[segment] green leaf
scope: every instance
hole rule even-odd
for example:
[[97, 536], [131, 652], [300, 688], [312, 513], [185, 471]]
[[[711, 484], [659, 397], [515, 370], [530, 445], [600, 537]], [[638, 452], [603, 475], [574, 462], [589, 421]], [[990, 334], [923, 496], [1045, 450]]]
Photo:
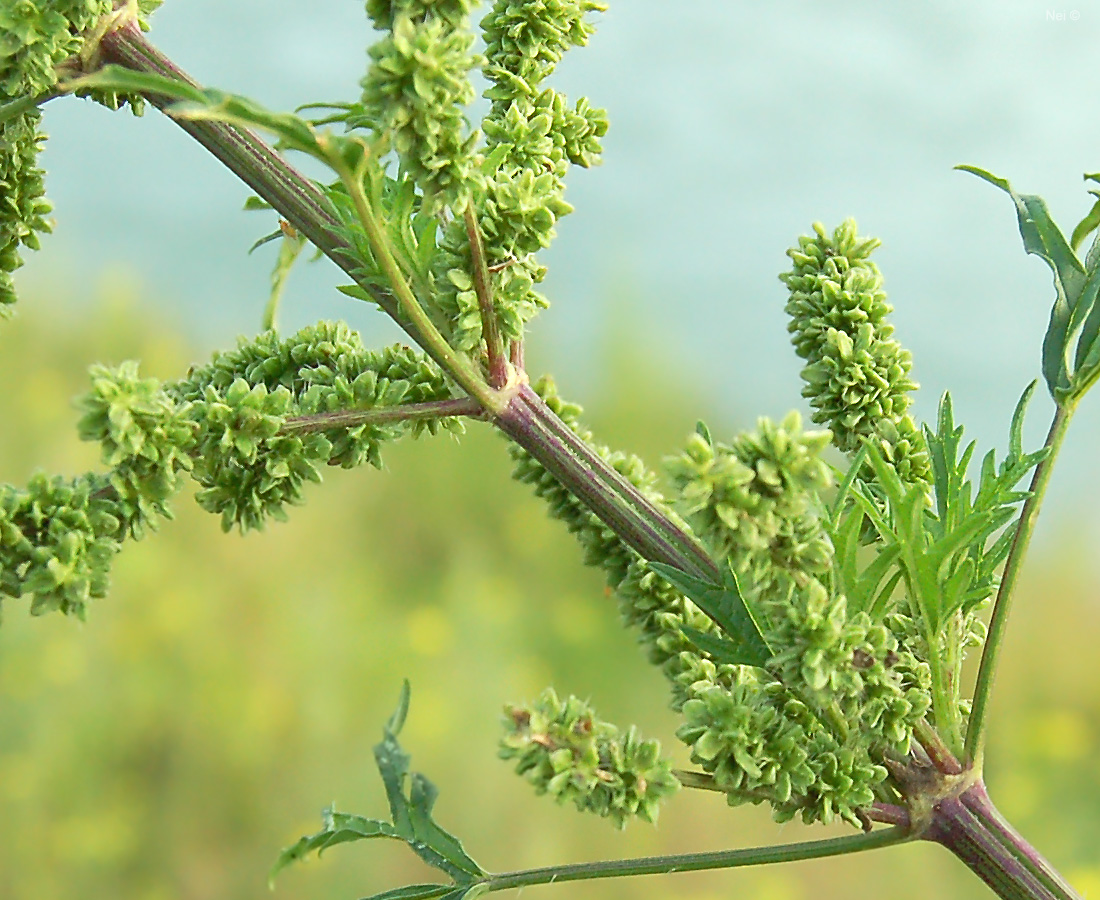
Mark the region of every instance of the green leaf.
[[58, 88], [67, 91], [99, 90], [157, 96], [179, 101], [188, 101], [202, 103], [207, 99], [204, 92], [196, 86], [180, 80], [151, 73], [140, 72], [118, 65], [107, 65], [93, 73], [59, 83]]
[[456, 889], [453, 884], [414, 884], [385, 891], [371, 896], [364, 900], [430, 900], [447, 896]]
[[378, 837], [402, 839], [390, 823], [356, 816], [337, 813], [328, 807], [323, 814], [324, 828], [315, 834], [303, 837], [280, 853], [269, 874], [269, 884], [273, 884], [278, 873], [290, 865], [301, 860], [313, 852], [320, 854], [330, 847], [345, 843]]
[[283, 232], [280, 230], [276, 230], [256, 240], [246, 253], [250, 255], [260, 247], [278, 239], [283, 236]]
[[851, 461], [847, 471], [840, 483], [834, 500], [830, 517], [833, 523], [834, 530], [838, 527], [844, 506], [854, 483], [865, 463], [867, 452], [867, 446], [865, 441]]
[[356, 169], [355, 161], [362, 158], [364, 148], [359, 138], [318, 132], [309, 121], [292, 113], [277, 113], [246, 97], [211, 88], [202, 88], [174, 79], [154, 74], [142, 73], [117, 65], [109, 65], [91, 74], [67, 81], [62, 86], [65, 91], [77, 91], [95, 89], [158, 96], [178, 101], [163, 110], [172, 118], [196, 121], [216, 121], [240, 127], [262, 129], [277, 136], [281, 148], [303, 152], [335, 168], [339, 162], [347, 165], [349, 172]]
[[[410, 758], [396, 739], [407, 718], [411, 687], [406, 679], [403, 685], [398, 705], [385, 726], [383, 739], [373, 750], [388, 797], [392, 818], [389, 822], [325, 810], [322, 830], [316, 834], [304, 837], [280, 854], [270, 874], [270, 881], [285, 867], [315, 851], [319, 854], [329, 847], [359, 840], [383, 837], [404, 841], [421, 859], [450, 876], [457, 883], [450, 885], [416, 885], [379, 895], [410, 898], [444, 897], [453, 900], [464, 896], [487, 875], [465, 852], [458, 840], [434, 821], [431, 812], [438, 793], [430, 781], [419, 773], [409, 773]], [[406, 796], [406, 780], [411, 784]]]
[[714, 621], [730, 640], [733, 650], [727, 651], [740, 659], [738, 663], [763, 668], [774, 654], [764, 638], [756, 620], [741, 594], [737, 579], [732, 570], [727, 570], [724, 584], [720, 585], [696, 578], [674, 567], [659, 563], [649, 562], [649, 567], [690, 599], [709, 617]]
[[277, 309], [285, 287], [287, 277], [306, 244], [305, 237], [291, 229], [285, 230], [281, 228], [280, 233], [283, 238], [276, 261], [271, 273], [269, 301], [265, 310], [262, 325], [265, 331], [275, 327]]
[[[1076, 251], [1080, 246], [1086, 236], [1100, 227], [1100, 191], [1093, 189], [1088, 192], [1098, 198], [1092, 207], [1073, 230], [1070, 241], [1072, 248]], [[1087, 173], [1083, 176], [1086, 181], [1100, 182], [1100, 173]]]
[[[383, 739], [374, 749], [375, 759], [385, 787], [395, 830], [424, 861], [445, 872], [457, 881], [468, 881], [486, 874], [466, 853], [457, 839], [435, 823], [431, 813], [438, 791], [430, 781], [419, 773], [409, 773], [410, 758], [397, 741], [397, 737], [406, 719], [409, 703], [409, 683], [405, 681], [398, 707], [386, 726]], [[405, 790], [406, 779], [410, 780], [411, 786], [407, 796]]]
[[729, 640], [688, 626], [681, 626], [681, 631], [688, 640], [696, 647], [707, 654], [717, 663], [763, 667], [760, 662], [752, 658], [747, 657], [740, 645]]
[[[1100, 253], [1095, 260], [1090, 252], [1090, 265], [1086, 267], [1075, 254], [1072, 246], [1052, 219], [1043, 199], [1035, 195], [1018, 195], [1006, 180], [972, 166], [957, 166], [962, 170], [976, 175], [1008, 193], [1016, 206], [1020, 232], [1026, 252], [1040, 256], [1052, 270], [1056, 295], [1047, 332], [1043, 342], [1042, 371], [1052, 396], [1060, 406], [1079, 398], [1100, 374], [1100, 310], [1097, 302], [1100, 292]], [[1089, 228], [1087, 216], [1074, 232], [1081, 239]], [[1091, 352], [1096, 345], [1096, 360]]]

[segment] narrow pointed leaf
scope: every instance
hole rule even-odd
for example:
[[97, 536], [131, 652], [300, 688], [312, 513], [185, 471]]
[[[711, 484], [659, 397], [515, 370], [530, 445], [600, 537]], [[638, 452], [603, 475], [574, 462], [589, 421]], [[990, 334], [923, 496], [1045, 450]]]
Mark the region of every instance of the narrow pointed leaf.
[[671, 566], [650, 562], [650, 568], [689, 598], [709, 617], [714, 621], [738, 649], [738, 654], [748, 661], [743, 664], [763, 667], [773, 654], [762, 634], [757, 622], [742, 596], [735, 576], [729, 571], [723, 586], [695, 578]]
[[281, 870], [315, 852], [320, 854], [330, 847], [349, 842], [380, 837], [402, 839], [390, 823], [358, 816], [336, 813], [329, 808], [324, 815], [325, 828], [320, 832], [300, 838], [297, 842], [281, 852], [269, 874], [269, 883], [273, 883], [276, 877]]
[[[1090, 189], [1089, 193], [1098, 198], [1092, 207], [1073, 230], [1070, 242], [1074, 250], [1078, 249], [1086, 236], [1100, 227], [1100, 192]], [[1086, 173], [1083, 178], [1088, 181], [1100, 182], [1100, 173]]]
[[717, 663], [753, 666], [764, 669], [768, 657], [762, 659], [733, 641], [687, 626], [682, 626], [681, 631], [692, 644], [712, 658]]
[[385, 891], [373, 895], [363, 900], [433, 900], [433, 898], [441, 898], [447, 895], [455, 889], [454, 884], [414, 884]]

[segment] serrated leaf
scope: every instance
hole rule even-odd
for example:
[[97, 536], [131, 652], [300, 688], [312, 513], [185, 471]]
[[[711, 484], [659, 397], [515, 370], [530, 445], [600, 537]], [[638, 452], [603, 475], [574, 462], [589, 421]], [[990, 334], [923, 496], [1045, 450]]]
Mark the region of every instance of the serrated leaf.
[[[403, 687], [398, 707], [385, 727], [383, 740], [374, 748], [375, 758], [384, 784], [396, 831], [422, 859], [459, 881], [469, 881], [471, 876], [480, 877], [486, 874], [466, 853], [457, 839], [435, 823], [431, 813], [438, 792], [428, 779], [418, 773], [409, 774], [410, 758], [397, 741], [397, 736], [404, 724], [408, 711], [410, 690], [407, 680]], [[408, 797], [405, 792], [406, 778], [411, 779], [411, 787]]]
[[721, 585], [699, 579], [671, 566], [659, 563], [650, 562], [648, 567], [679, 590], [715, 622], [737, 649], [737, 655], [744, 661], [739, 663], [764, 668], [773, 654], [764, 637], [755, 617], [743, 598], [733, 570], [726, 570], [725, 584]]
[[708, 655], [717, 663], [724, 664], [764, 667], [760, 663], [744, 653], [742, 647], [734, 642], [694, 628], [689, 626], [681, 626], [681, 631], [694, 646]]
[[[461, 897], [486, 874], [465, 852], [459, 840], [437, 824], [431, 814], [438, 792], [428, 779], [419, 773], [409, 773], [410, 758], [396, 739], [407, 718], [410, 698], [410, 685], [405, 680], [397, 707], [384, 728], [383, 739], [373, 750], [389, 801], [392, 823], [325, 810], [324, 828], [316, 834], [304, 837], [281, 853], [270, 875], [271, 880], [286, 866], [315, 851], [319, 853], [337, 844], [379, 837], [401, 840], [426, 862], [454, 879], [455, 884], [438, 886], [412, 886], [409, 890], [443, 887], [443, 892], [422, 895], [414, 893], [408, 897]], [[406, 781], [410, 782], [409, 792], [406, 796]]]
[[402, 839], [390, 823], [356, 816], [335, 813], [332, 809], [326, 809], [323, 817], [326, 827], [315, 834], [303, 837], [280, 853], [269, 874], [269, 884], [273, 884], [278, 873], [288, 866], [304, 858], [312, 852], [320, 854], [330, 847], [345, 843], [378, 837]]

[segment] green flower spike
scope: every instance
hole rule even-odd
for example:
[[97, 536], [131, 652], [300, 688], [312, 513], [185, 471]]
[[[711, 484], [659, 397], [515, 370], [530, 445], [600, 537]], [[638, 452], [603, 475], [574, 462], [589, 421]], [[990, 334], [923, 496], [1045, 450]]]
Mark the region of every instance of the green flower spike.
[[470, 132], [463, 110], [475, 97], [469, 74], [480, 59], [471, 51], [475, 37], [467, 27], [458, 27], [441, 18], [428, 17], [418, 22], [403, 12], [393, 20], [391, 34], [370, 47], [371, 65], [362, 83], [361, 111], [347, 122], [351, 127], [369, 126], [398, 156], [403, 166], [423, 192], [429, 209], [462, 208], [469, 195], [474, 171], [472, 157], [478, 134]]
[[907, 411], [917, 384], [910, 379], [911, 355], [892, 338], [893, 328], [885, 319], [892, 310], [882, 289], [882, 275], [869, 257], [879, 240], [858, 237], [854, 220], [848, 219], [829, 236], [819, 222], [814, 224], [815, 236], [801, 236], [798, 247], [787, 251], [793, 262], [792, 270], [779, 276], [791, 293], [785, 309], [791, 319], [788, 327], [796, 353], [808, 363], [801, 373], [806, 385], [802, 392], [814, 408], [813, 421], [830, 427], [835, 444], [847, 454], [857, 452], [865, 439], [871, 439], [904, 480], [913, 483], [930, 479], [930, 465], [924, 440]]
[[633, 727], [624, 734], [609, 723], [598, 720], [589, 705], [572, 696], [563, 701], [549, 687], [533, 705], [505, 707], [505, 734], [500, 743], [500, 758], [517, 760], [515, 770], [533, 784], [539, 794], [549, 793], [560, 803], [573, 802], [577, 809], [610, 818], [621, 830], [633, 816], [655, 823], [661, 801], [677, 792], [681, 785], [673, 774], [671, 763], [661, 757], [659, 741], [641, 739]]

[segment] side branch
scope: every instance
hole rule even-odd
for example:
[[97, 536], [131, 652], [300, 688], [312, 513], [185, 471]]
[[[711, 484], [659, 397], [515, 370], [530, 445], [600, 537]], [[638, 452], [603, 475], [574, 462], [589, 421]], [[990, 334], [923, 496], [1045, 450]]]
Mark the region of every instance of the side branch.
[[500, 329], [494, 309], [491, 288], [491, 280], [481, 234], [472, 201], [467, 203], [464, 212], [464, 220], [471, 251], [473, 267], [473, 279], [478, 301], [483, 333], [486, 342], [491, 386], [498, 389], [507, 383], [508, 375]]
[[603, 878], [730, 868], [831, 857], [889, 846], [912, 840], [906, 828], [896, 827], [869, 833], [824, 840], [774, 846], [681, 855], [643, 858], [547, 867], [494, 875], [485, 884], [489, 892], [532, 885]]
[[390, 424], [398, 422], [419, 421], [438, 418], [459, 416], [476, 417], [485, 414], [479, 402], [471, 398], [457, 398], [449, 400], [425, 402], [392, 407], [357, 410], [344, 410], [287, 418], [279, 432], [286, 434], [301, 434], [340, 428], [351, 428], [366, 424]]
[[[493, 418], [496, 425], [539, 461], [622, 539], [646, 559], [666, 563], [698, 577], [717, 580], [718, 568], [698, 542], [664, 511], [654, 505], [570, 430], [525, 384]], [[321, 190], [251, 131], [217, 122], [184, 119], [175, 121], [353, 279], [360, 265], [355, 249], [342, 234], [334, 211]], [[164, 76], [197, 87], [197, 83], [155, 48], [135, 25], [129, 24], [104, 37], [100, 47], [105, 60], [137, 71]], [[449, 367], [399, 313], [396, 297], [369, 284], [360, 285], [446, 371]], [[147, 99], [160, 109], [171, 104], [170, 99], [153, 95]]]

